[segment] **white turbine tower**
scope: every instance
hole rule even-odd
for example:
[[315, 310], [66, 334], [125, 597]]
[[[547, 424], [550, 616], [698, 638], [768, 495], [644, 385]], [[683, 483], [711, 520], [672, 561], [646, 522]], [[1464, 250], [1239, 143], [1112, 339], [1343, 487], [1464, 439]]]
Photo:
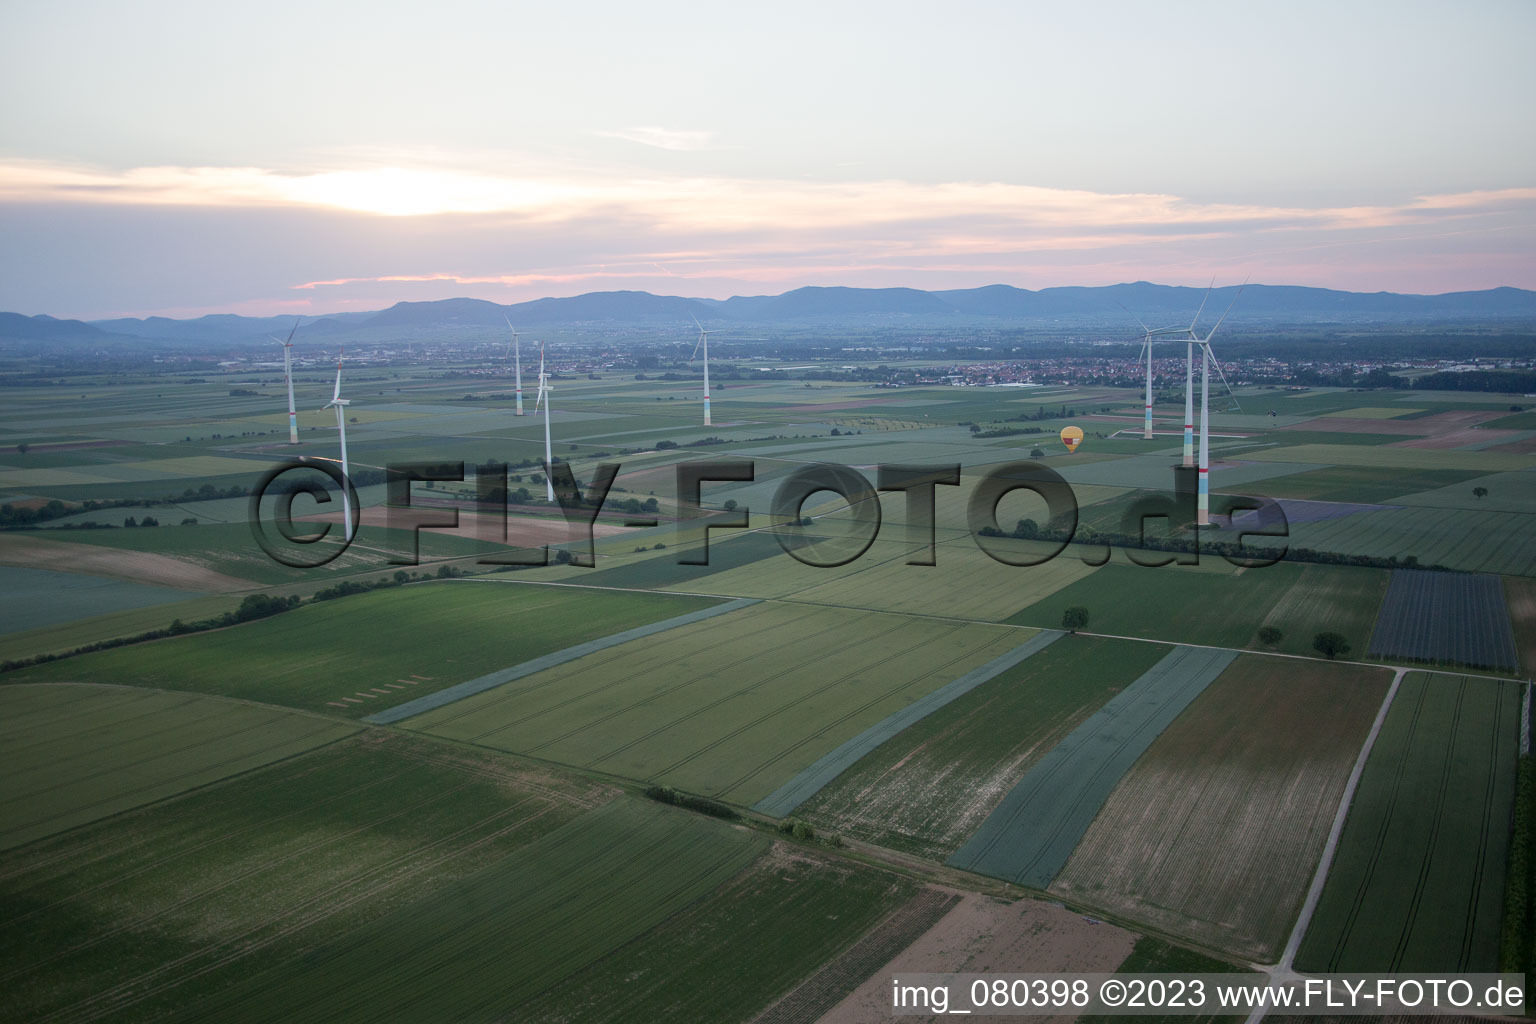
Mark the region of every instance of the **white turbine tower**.
[[515, 415], [520, 417], [524, 415], [523, 398], [523, 390], [521, 377], [519, 332], [510, 324], [510, 320], [503, 315], [512, 336], [512, 347], [514, 356], [515, 376]]
[[703, 353], [703, 425], [712, 426], [710, 400], [709, 366], [707, 340], [709, 335], [713, 333], [720, 333], [720, 329], [705, 331], [695, 317], [694, 322], [699, 333], [699, 337], [694, 352], [690, 357], [689, 363], [698, 356], [701, 348]]
[[543, 344], [540, 348], [540, 365], [536, 398], [535, 413], [537, 413], [541, 403], [544, 411], [545, 457], [545, 469], [547, 501], [554, 502], [555, 498], [552, 482], [552, 456], [549, 395], [552, 390], [548, 383], [548, 375], [545, 370], [545, 360]]
[[1192, 328], [1174, 327], [1152, 329], [1133, 316], [1144, 331], [1142, 349], [1138, 357], [1138, 362], [1144, 357], [1146, 361], [1144, 419], [1144, 429], [1143, 438], [1149, 440], [1153, 439], [1153, 345], [1155, 340], [1170, 340], [1177, 335], [1188, 335]]
[[294, 445], [299, 443], [296, 419], [296, 412], [291, 367], [291, 355], [292, 339], [300, 321], [297, 319], [286, 341], [273, 336], [272, 340], [282, 345], [284, 350], [284, 368], [287, 393], [289, 429], [289, 444]]
[[1201, 398], [1198, 471], [1197, 527], [1209, 527], [1209, 381], [1211, 364], [1215, 363], [1217, 372], [1230, 395], [1236, 400], [1235, 395], [1211, 349], [1210, 341], [1235, 304], [1243, 289], [1239, 288], [1231, 303], [1203, 340], [1199, 338], [1192, 325], [1189, 332], [1193, 345], [1198, 344], [1202, 353]]
[[343, 478], [342, 493], [344, 536], [349, 542], [352, 537], [352, 520], [346, 482], [349, 478], [349, 471], [345, 432], [346, 408], [349, 404], [349, 400], [340, 398], [342, 361], [339, 355], [333, 399], [324, 408], [335, 408], [339, 433], [341, 464]]

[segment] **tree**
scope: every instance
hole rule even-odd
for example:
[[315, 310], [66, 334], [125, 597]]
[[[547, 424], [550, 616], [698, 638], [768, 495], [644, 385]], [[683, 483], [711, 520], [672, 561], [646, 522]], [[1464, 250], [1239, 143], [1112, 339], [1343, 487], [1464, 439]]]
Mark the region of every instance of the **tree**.
[[980, 433], [982, 429], [980, 425], [975, 423], [972, 423], [969, 428], [971, 434], [976, 434]]
[[1487, 488], [1482, 486], [1478, 486], [1473, 488], [1472, 492], [1475, 498], [1482, 499], [1489, 493]]
[[573, 563], [573, 557], [570, 551], [565, 549], [560, 549], [557, 554], [554, 562], [559, 565], [566, 565]]
[[738, 506], [737, 500], [729, 499], [722, 504], [725, 511], [734, 511]]
[[1316, 634], [1312, 645], [1314, 649], [1330, 660], [1340, 656], [1346, 655], [1351, 651], [1351, 646], [1345, 636], [1336, 632], [1327, 631]]
[[1031, 450], [1030, 455], [1031, 458], [1044, 458], [1045, 453], [1040, 447], [1036, 447]]
[[132, 516], [129, 516], [125, 518], [123, 525], [125, 527], [137, 527], [138, 525], [136, 518]]
[[18, 453], [25, 455], [30, 449], [29, 443], [23, 442], [16, 446]]
[[1260, 643], [1267, 647], [1276, 647], [1281, 641], [1283, 637], [1282, 631], [1276, 627], [1272, 626], [1263, 626], [1256, 632]]
[[1039, 526], [1033, 519], [1029, 518], [1019, 519], [1013, 533], [1013, 538], [1030, 540], [1038, 538], [1039, 533]]
[[1065, 610], [1062, 620], [1062, 628], [1074, 633], [1078, 630], [1086, 627], [1089, 621], [1089, 612], [1087, 608], [1082, 606], [1072, 606]]

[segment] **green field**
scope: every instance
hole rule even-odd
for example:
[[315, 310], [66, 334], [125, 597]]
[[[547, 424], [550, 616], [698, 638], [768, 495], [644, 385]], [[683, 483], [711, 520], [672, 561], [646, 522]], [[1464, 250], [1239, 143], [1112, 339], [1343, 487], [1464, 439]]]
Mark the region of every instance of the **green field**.
[[1536, 456], [1507, 453], [1343, 444], [1304, 445], [1262, 449], [1246, 454], [1244, 458], [1266, 462], [1292, 462], [1321, 463], [1325, 465], [1416, 470], [1473, 470], [1483, 474], [1526, 469], [1536, 465]]
[[1216, 486], [1224, 492], [1309, 500], [1389, 504], [1400, 495], [1455, 485], [1482, 475], [1479, 471], [1470, 469], [1392, 469], [1361, 466], [1339, 466], [1280, 476], [1243, 484], [1239, 487]]
[[895, 849], [941, 860], [962, 844], [1029, 767], [1117, 692], [1141, 675], [1167, 653], [1163, 646], [1076, 636], [1065, 637], [886, 741], [795, 812], [825, 829]]
[[7, 787], [0, 801], [0, 849], [16, 846], [292, 756], [349, 735], [356, 727], [318, 717], [195, 695], [88, 685], [0, 686], [0, 740], [7, 753]]
[[176, 1020], [327, 1022], [336, 1020], [495, 1021], [509, 1019], [529, 999], [659, 925], [713, 891], [761, 856], [770, 844], [761, 835], [654, 804], [621, 798], [585, 815], [487, 867], [428, 896], [404, 902], [390, 913], [265, 972], [254, 974], [195, 1003]]
[[535, 1023], [579, 1020], [584, 1024], [626, 1024], [643, 1021], [687, 1021], [691, 1024], [734, 1024], [745, 1021], [841, 951], [912, 895], [916, 887], [909, 879], [781, 850], [765, 857], [704, 900], [520, 1007], [518, 1019]]
[[219, 694], [358, 718], [478, 676], [583, 642], [711, 606], [710, 600], [681, 596], [473, 582], [434, 582], [306, 605], [280, 615], [224, 629], [68, 658], [20, 671], [10, 678], [26, 681], [84, 680]]
[[1301, 970], [1364, 972], [1419, 971], [1492, 971], [1498, 968], [1504, 879], [1516, 773], [1520, 684], [1414, 672], [1403, 681], [1362, 775], [1321, 899], [1296, 961]]
[[1323, 629], [1344, 632], [1357, 652], [1364, 652], [1388, 576], [1387, 571], [1283, 562], [1240, 572], [1171, 566], [1156, 568], [1113, 564], [1023, 609], [1005, 621], [1040, 626], [1059, 626], [1064, 609], [1076, 605], [1089, 609], [1089, 632], [1238, 648], [1258, 648], [1257, 630], [1266, 624], [1283, 630], [1282, 651], [1311, 654], [1311, 638]]
[[1291, 547], [1382, 557], [1416, 558], [1421, 566], [1441, 565], [1454, 570], [1528, 576], [1536, 575], [1536, 530], [1532, 529], [1533, 516], [1527, 513], [1429, 507], [1404, 507], [1309, 523], [1292, 524], [1289, 530]]
[[500, 860], [610, 796], [593, 788], [478, 756], [467, 757], [407, 738], [374, 736], [342, 742], [174, 799], [0, 855], [0, 946], [6, 981], [0, 988], [0, 1014], [13, 1021], [57, 1014], [67, 1019], [162, 1020], [168, 1012], [214, 994], [267, 967], [280, 970], [406, 901], [421, 899]]
[[527, 677], [406, 721], [408, 728], [636, 779], [653, 780], [746, 805], [754, 803], [823, 755], [911, 701], [1010, 650], [1029, 636], [1007, 627], [798, 605], [763, 604], [648, 637]]

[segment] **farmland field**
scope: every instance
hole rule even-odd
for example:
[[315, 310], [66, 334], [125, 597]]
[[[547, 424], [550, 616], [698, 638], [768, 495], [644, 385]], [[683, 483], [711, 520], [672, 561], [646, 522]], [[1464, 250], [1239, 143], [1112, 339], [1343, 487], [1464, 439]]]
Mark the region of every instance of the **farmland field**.
[[407, 721], [408, 728], [638, 779], [658, 781], [750, 806], [826, 753], [903, 706], [1015, 647], [1029, 636], [1012, 628], [859, 611], [777, 604], [761, 605], [636, 641], [511, 683]]
[[1323, 521], [1291, 524], [1290, 547], [1378, 557], [1414, 558], [1422, 566], [1440, 565], [1453, 570], [1536, 576], [1536, 530], [1530, 529], [1531, 515], [1487, 510], [1403, 506]]
[[9, 848], [279, 760], [344, 737], [356, 729], [348, 724], [276, 709], [193, 695], [90, 685], [0, 686], [0, 739], [7, 752], [6, 791], [0, 798], [0, 848]]
[[1090, 611], [1090, 632], [1239, 648], [1258, 647], [1257, 630], [1266, 625], [1282, 629], [1281, 651], [1310, 654], [1311, 637], [1327, 628], [1345, 633], [1359, 651], [1364, 649], [1388, 575], [1380, 570], [1288, 562], [1237, 572], [1214, 559], [1212, 566], [1195, 568], [1171, 566], [1156, 568], [1111, 564], [1014, 614], [1007, 622], [1040, 626], [1059, 625], [1064, 609], [1076, 605]]
[[1312, 971], [1491, 971], [1497, 969], [1506, 855], [1516, 772], [1519, 684], [1413, 672], [1404, 679], [1362, 775], [1318, 908], [1296, 958], [1298, 969]]
[[262, 968], [282, 966], [384, 913], [403, 900], [418, 899], [494, 863], [610, 797], [611, 792], [479, 756], [468, 757], [401, 737], [372, 736], [344, 741], [154, 806], [0, 854], [0, 946], [6, 982], [0, 989], [0, 1014], [11, 1020], [57, 1014], [68, 1019], [157, 1020]]
[[834, 832], [940, 860], [957, 849], [1028, 769], [1113, 695], [1131, 683], [1167, 654], [1162, 646], [1078, 636], [1068, 636], [886, 741], [797, 810], [797, 814]]
[[1235, 487], [1228, 487], [1213, 479], [1213, 485], [1223, 491], [1298, 499], [1390, 504], [1396, 497], [1413, 492], [1452, 487], [1482, 475], [1479, 471], [1466, 469], [1438, 469], [1374, 468], [1363, 466], [1324, 468], [1251, 482]]
[[770, 844], [760, 835], [705, 818], [622, 797], [584, 815], [503, 858], [424, 897], [402, 902], [391, 912], [332, 939], [303, 955], [196, 1001], [178, 1020], [326, 1022], [338, 1019], [480, 1021], [504, 1020], [533, 996], [653, 928], [716, 889], [758, 858]]
[[0, 633], [14, 633], [66, 623], [87, 616], [163, 605], [199, 597], [197, 592], [74, 573], [58, 572], [45, 569], [0, 566]]
[[1509, 578], [1504, 581], [1507, 601], [1521, 667], [1528, 677], [1536, 672], [1536, 580], [1528, 578]]
[[1458, 664], [1478, 668], [1515, 671], [1520, 665], [1502, 583], [1497, 576], [1397, 570], [1393, 575], [1369, 648], [1372, 657]]
[[1270, 448], [1247, 454], [1245, 458], [1265, 462], [1304, 462], [1328, 465], [1417, 470], [1473, 470], [1483, 474], [1526, 469], [1536, 465], [1536, 456], [1502, 453], [1425, 449], [1384, 446], [1329, 444]]
[[[197, 691], [360, 717], [489, 672], [626, 629], [709, 607], [710, 600], [672, 595], [616, 592], [536, 586], [441, 582], [396, 588], [298, 608], [283, 614], [234, 627], [69, 658], [24, 670], [14, 677], [23, 680], [87, 680]], [[335, 647], [339, 637], [351, 641], [343, 657]]]
[[910, 900], [917, 887], [908, 879], [828, 861], [780, 845], [705, 899], [648, 932], [643, 941], [626, 944], [522, 1006], [518, 1019], [533, 1022], [579, 1019], [585, 1024], [672, 1020], [712, 1024], [734, 1024], [746, 1020], [855, 941], [886, 914]]
[[1052, 892], [1258, 962], [1273, 961], [1291, 930], [1360, 747], [1386, 692], [1389, 673], [1360, 667], [1311, 663], [1302, 667], [1282, 659], [1245, 654], [1230, 666], [1150, 747], [1114, 791], [1051, 887]]
[[1156, 738], [1237, 656], [1232, 652], [1180, 646], [1172, 651], [1038, 760], [962, 847], [949, 858], [948, 864], [1042, 890], [1055, 878], [1119, 781]]

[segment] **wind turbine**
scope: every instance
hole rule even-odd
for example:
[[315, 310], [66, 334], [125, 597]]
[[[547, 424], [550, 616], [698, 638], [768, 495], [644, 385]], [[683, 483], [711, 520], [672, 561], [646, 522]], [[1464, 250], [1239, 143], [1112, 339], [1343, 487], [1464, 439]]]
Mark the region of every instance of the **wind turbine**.
[[1209, 527], [1209, 389], [1211, 364], [1215, 362], [1218, 375], [1235, 401], [1236, 397], [1211, 349], [1210, 341], [1240, 296], [1246, 281], [1222, 315], [1203, 340], [1199, 338], [1192, 324], [1188, 331], [1192, 340], [1191, 347], [1197, 343], [1202, 350], [1201, 397], [1197, 513], [1196, 527]]
[[344, 536], [347, 541], [352, 540], [352, 520], [346, 482], [349, 478], [349, 471], [345, 432], [345, 412], [350, 400], [341, 399], [341, 373], [343, 350], [338, 359], [336, 380], [332, 400], [324, 408], [335, 408], [340, 442], [341, 468], [343, 477], [342, 492]]
[[[1153, 395], [1152, 391], [1153, 371], [1152, 361], [1154, 340], [1169, 339], [1175, 336], [1190, 334], [1192, 328], [1172, 327], [1153, 329], [1149, 328], [1140, 320], [1132, 315], [1143, 331], [1142, 350], [1138, 357], [1138, 362], [1144, 355], [1146, 362], [1144, 418], [1144, 429], [1143, 438], [1147, 440], [1153, 439]], [[1190, 403], [1186, 395], [1186, 408]], [[1190, 418], [1186, 414], [1186, 422]]]
[[542, 403], [544, 412], [545, 454], [545, 469], [547, 501], [554, 502], [555, 498], [552, 482], [552, 458], [549, 393], [553, 390], [548, 383], [548, 375], [545, 370], [544, 348], [541, 342], [540, 351], [540, 363], [535, 408], [535, 414]]
[[285, 380], [287, 391], [290, 444], [295, 446], [299, 443], [296, 419], [296, 414], [294, 394], [291, 370], [291, 350], [293, 337], [301, 318], [296, 321], [286, 341], [277, 338], [272, 335], [272, 340], [282, 345], [284, 350], [284, 364]]
[[520, 417], [524, 415], [523, 400], [523, 390], [521, 378], [519, 334], [511, 324], [509, 319], [503, 314], [512, 337], [512, 346], [515, 362], [515, 415]]
[[699, 338], [693, 354], [690, 358], [689, 363], [699, 354], [701, 347], [703, 352], [703, 425], [708, 426], [712, 425], [710, 402], [709, 370], [707, 340], [708, 336], [713, 333], [721, 333], [720, 329], [705, 331], [694, 316], [692, 317], [699, 333]]

